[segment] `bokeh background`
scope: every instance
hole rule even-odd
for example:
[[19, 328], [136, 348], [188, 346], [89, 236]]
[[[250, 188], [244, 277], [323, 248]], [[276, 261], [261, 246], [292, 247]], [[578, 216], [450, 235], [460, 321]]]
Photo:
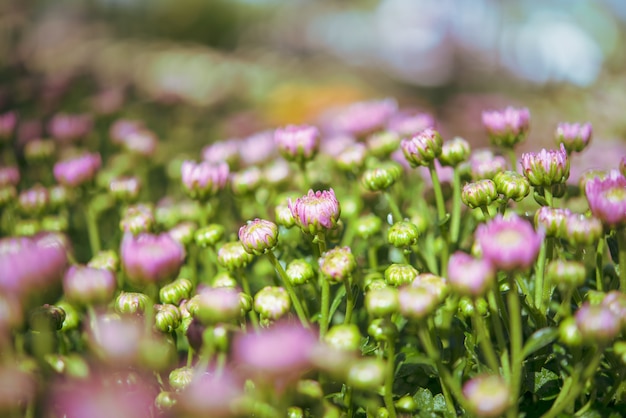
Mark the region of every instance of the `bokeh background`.
[[561, 121], [591, 121], [594, 127], [594, 145], [579, 157], [578, 166], [615, 166], [626, 150], [626, 2], [622, 0], [469, 0], [332, 0], [3, 0], [0, 4], [0, 111], [17, 109], [20, 115], [20, 142], [45, 134], [46, 121], [57, 112], [91, 113], [144, 120], [168, 146], [161, 147], [156, 158], [171, 158], [172, 151], [193, 153], [211, 141], [250, 134], [289, 123], [314, 122], [339, 107], [356, 101], [394, 97], [402, 107], [432, 112], [444, 136], [461, 135], [477, 146], [487, 142], [480, 120], [481, 111], [511, 105], [529, 107], [533, 119], [529, 140], [518, 151], [552, 145], [554, 126]]

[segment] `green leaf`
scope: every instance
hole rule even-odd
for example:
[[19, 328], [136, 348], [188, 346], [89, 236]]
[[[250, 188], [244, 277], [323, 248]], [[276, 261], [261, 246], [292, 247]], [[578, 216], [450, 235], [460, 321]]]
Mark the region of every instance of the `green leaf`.
[[435, 396], [433, 400], [433, 410], [438, 412], [442, 412], [446, 411], [446, 404], [445, 397], [440, 393]]
[[433, 410], [434, 404], [433, 396], [430, 390], [423, 388], [419, 388], [414, 397], [419, 409], [429, 411]]
[[543, 368], [538, 372], [532, 372], [528, 373], [525, 382], [530, 391], [536, 395], [541, 400], [550, 400], [556, 398], [561, 390], [559, 383], [559, 376], [552, 371], [545, 368]]
[[346, 292], [345, 286], [342, 285], [342, 286], [338, 288], [333, 301], [330, 308], [329, 318], [331, 318], [332, 319], [334, 314], [342, 302]]
[[559, 330], [556, 328], [543, 328], [533, 333], [527, 341], [523, 348], [522, 353], [523, 358], [527, 358], [528, 356], [545, 347], [553, 342], [558, 338], [559, 334]]

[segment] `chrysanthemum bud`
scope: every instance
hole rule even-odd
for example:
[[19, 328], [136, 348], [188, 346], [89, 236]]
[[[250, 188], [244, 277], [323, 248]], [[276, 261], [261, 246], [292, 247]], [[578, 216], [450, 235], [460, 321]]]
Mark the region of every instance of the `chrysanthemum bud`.
[[570, 166], [570, 162], [564, 147], [561, 143], [559, 150], [549, 150], [543, 149], [538, 153], [526, 153], [522, 154], [521, 163], [524, 175], [526, 176], [532, 186], [539, 187], [546, 187], [565, 182], [569, 176]]
[[50, 205], [51, 209], [54, 209], [63, 207], [67, 204], [70, 199], [70, 192], [66, 186], [60, 185], [55, 185], [49, 188]]
[[614, 169], [609, 171], [605, 178], [594, 177], [585, 183], [585, 194], [592, 214], [606, 225], [610, 227], [616, 227], [626, 225], [626, 178], [618, 170]]
[[404, 286], [399, 289], [398, 297], [400, 314], [409, 319], [421, 320], [430, 314], [434, 311], [439, 301], [437, 296], [424, 287]]
[[258, 189], [262, 182], [262, 172], [257, 166], [253, 166], [231, 174], [230, 179], [231, 189], [234, 195], [239, 196], [244, 196], [252, 194]]
[[65, 318], [61, 327], [61, 331], [65, 332], [70, 330], [77, 329], [80, 324], [81, 319], [81, 315], [77, 309], [73, 305], [66, 301], [62, 301], [56, 304], [56, 306], [62, 309], [65, 313]]
[[459, 164], [468, 160], [471, 151], [469, 143], [464, 138], [456, 137], [443, 143], [441, 155], [438, 158], [442, 166], [457, 167]]
[[309, 190], [308, 194], [298, 199], [294, 202], [290, 199], [288, 201], [288, 206], [293, 216], [295, 222], [303, 231], [314, 234], [332, 229], [337, 225], [341, 211], [339, 203], [332, 188], [328, 190], [313, 192], [313, 190]]
[[592, 125], [589, 123], [579, 124], [581, 123], [559, 123], [555, 132], [555, 137], [557, 144], [563, 144], [567, 152], [570, 154], [574, 152], [581, 152], [588, 146], [592, 138]]
[[173, 393], [165, 391], [161, 391], [156, 397], [154, 403], [158, 410], [163, 413], [167, 413], [173, 409], [176, 405], [178, 401], [176, 397]]
[[626, 328], [626, 292], [614, 290], [607, 293], [602, 299], [601, 303], [612, 311], [616, 317], [620, 319], [622, 329]]
[[379, 389], [383, 382], [385, 377], [385, 364], [380, 360], [372, 358], [364, 358], [352, 364], [349, 370], [347, 378], [347, 384], [357, 389], [375, 391]]
[[580, 346], [583, 341], [582, 335], [577, 325], [574, 317], [568, 317], [563, 319], [559, 325], [559, 337], [560, 341], [569, 346], [576, 347]]
[[128, 203], [135, 202], [138, 198], [142, 187], [141, 180], [137, 177], [132, 176], [130, 177], [121, 177], [113, 179], [109, 184], [109, 189], [112, 196], [119, 202]]
[[372, 289], [367, 292], [365, 298], [365, 306], [367, 311], [371, 316], [379, 318], [389, 316], [399, 310], [399, 301], [398, 290], [392, 286], [379, 289]]
[[506, 198], [516, 201], [520, 201], [530, 193], [530, 185], [527, 179], [519, 173], [512, 171], [497, 172], [492, 180], [495, 182], [497, 192], [501, 194]]
[[247, 252], [240, 241], [224, 243], [219, 249], [217, 255], [217, 259], [219, 264], [229, 270], [234, 270], [245, 267], [253, 260], [253, 256], [251, 253]]
[[488, 304], [484, 298], [472, 299], [468, 297], [464, 296], [460, 298], [458, 305], [458, 310], [461, 315], [466, 318], [470, 318], [475, 314], [476, 310], [481, 317], [485, 317], [488, 312]]
[[388, 231], [387, 238], [389, 243], [398, 248], [405, 248], [416, 244], [419, 236], [419, 232], [417, 226], [410, 222], [406, 221], [400, 221], [393, 224]]
[[367, 147], [361, 143], [355, 143], [348, 146], [335, 157], [335, 161], [339, 169], [354, 174], [358, 173], [365, 163], [367, 155]]
[[289, 263], [285, 271], [292, 285], [301, 285], [306, 283], [314, 277], [315, 273], [313, 268], [310, 263], [302, 259], [296, 259]]
[[356, 234], [360, 237], [364, 239], [368, 239], [373, 236], [379, 233], [381, 229], [382, 225], [381, 218], [373, 214], [369, 214], [358, 218], [355, 223]]
[[174, 240], [178, 242], [185, 247], [189, 246], [194, 239], [195, 233], [197, 229], [197, 225], [193, 222], [189, 221], [183, 221], [172, 228], [167, 232]]
[[124, 232], [129, 232], [134, 235], [137, 235], [141, 233], [150, 232], [153, 228], [155, 223], [154, 210], [151, 205], [141, 204], [130, 206], [125, 210], [120, 222], [120, 229]]
[[236, 279], [231, 272], [227, 271], [223, 271], [218, 273], [213, 279], [212, 284], [213, 287], [223, 287], [230, 288], [234, 289], [238, 287], [238, 284]]
[[184, 161], [181, 166], [181, 178], [184, 189], [192, 199], [203, 200], [215, 195], [226, 186], [229, 176], [229, 166], [225, 163], [213, 164], [207, 161], [196, 163], [192, 161]]
[[324, 341], [330, 346], [338, 350], [351, 351], [355, 351], [359, 349], [362, 337], [357, 325], [353, 324], [340, 324], [332, 327], [324, 337]]
[[205, 288], [188, 302], [188, 308], [192, 315], [199, 320], [202, 324], [209, 325], [225, 322], [230, 322], [240, 317], [241, 313], [240, 293], [234, 289], [228, 288]]
[[[69, 227], [69, 221], [67, 215], [62, 214], [60, 215], [48, 215], [41, 218], [41, 228], [43, 231], [58, 232], [60, 233], [67, 232]], [[0, 207], [2, 206], [0, 203]]]
[[178, 328], [181, 323], [181, 315], [179, 309], [175, 305], [169, 304], [155, 304], [154, 306], [155, 314], [154, 319], [156, 328], [161, 331], [167, 333], [174, 332]]
[[68, 187], [77, 187], [93, 180], [96, 174], [99, 170], [101, 166], [101, 158], [99, 153], [85, 153], [81, 155], [57, 162], [54, 167], [53, 171], [55, 179], [61, 184]]
[[450, 258], [448, 266], [448, 278], [451, 288], [461, 295], [476, 298], [484, 295], [487, 291], [495, 282], [495, 272], [493, 266], [486, 260], [474, 258], [467, 254], [462, 252], [456, 252]]
[[423, 166], [429, 166], [442, 152], [443, 141], [439, 133], [435, 130], [431, 128], [427, 128], [414, 136], [410, 138], [403, 139], [401, 142], [401, 147], [406, 159], [412, 167]]
[[63, 282], [64, 295], [70, 302], [81, 305], [98, 305], [107, 303], [112, 299], [116, 289], [116, 279], [114, 274], [111, 270], [94, 268], [85, 266], [72, 266], [66, 273]]
[[290, 311], [291, 305], [291, 301], [288, 293], [284, 288], [275, 286], [266, 286], [257, 292], [254, 297], [254, 308], [264, 319], [277, 320], [283, 317]]
[[621, 324], [619, 318], [615, 315], [611, 309], [604, 305], [592, 305], [588, 303], [584, 303], [575, 314], [576, 324], [580, 332], [584, 342], [595, 345], [600, 344], [608, 344], [616, 337], [620, 330]]
[[510, 390], [505, 380], [500, 375], [481, 375], [473, 378], [466, 382], [463, 386], [463, 395], [466, 397], [472, 412], [481, 418], [500, 417], [507, 409], [510, 402]]
[[571, 244], [575, 246], [586, 246], [594, 244], [603, 236], [603, 227], [601, 221], [594, 217], [588, 217], [582, 214], [569, 214], [562, 225], [561, 236], [567, 240]]
[[92, 268], [101, 269], [105, 269], [114, 272], [118, 270], [119, 266], [119, 258], [116, 251], [110, 250], [104, 250], [95, 254], [92, 258], [88, 263], [87, 266]]
[[387, 268], [384, 273], [385, 280], [390, 286], [394, 286], [396, 287], [412, 283], [417, 276], [419, 272], [412, 266], [408, 264], [397, 264], [393, 263]]
[[503, 110], [485, 111], [482, 114], [482, 122], [487, 131], [491, 143], [497, 146], [512, 148], [517, 144], [524, 140], [529, 129], [530, 124], [530, 114], [528, 108], [514, 108], [510, 106]]
[[495, 183], [491, 180], [487, 179], [483, 179], [475, 182], [464, 185], [461, 194], [461, 198], [464, 204], [471, 208], [484, 207], [489, 206], [498, 196]]
[[159, 282], [170, 280], [175, 277], [182, 265], [185, 257], [185, 250], [181, 245], [167, 234], [154, 235], [145, 233], [140, 234], [134, 238], [131, 233], [126, 233], [122, 239], [121, 248], [121, 259], [124, 270], [131, 281], [141, 284]]
[[562, 289], [574, 289], [584, 284], [586, 276], [585, 266], [581, 263], [576, 261], [554, 260], [547, 265], [546, 277], [550, 282]]
[[130, 292], [126, 292], [122, 291], [117, 297], [115, 301], [114, 307], [116, 311], [121, 314], [126, 314], [130, 315], [135, 314], [141, 314], [145, 311], [146, 307], [152, 305], [153, 303], [148, 296], [142, 293]]
[[239, 230], [239, 239], [245, 251], [251, 254], [259, 255], [272, 250], [276, 246], [278, 238], [278, 226], [272, 222], [257, 218], [252, 221], [248, 221], [246, 225], [242, 226]]
[[159, 292], [159, 298], [162, 303], [167, 304], [178, 305], [182, 300], [190, 298], [191, 293], [193, 289], [193, 285], [191, 281], [187, 279], [183, 278], [178, 278], [172, 282], [163, 286]]
[[30, 188], [19, 193], [18, 200], [18, 207], [22, 213], [32, 216], [38, 216], [47, 210], [49, 206], [49, 190], [38, 184]]
[[319, 131], [316, 127], [308, 125], [289, 125], [284, 128], [277, 129], [274, 134], [274, 139], [279, 151], [284, 158], [289, 161], [293, 161], [301, 164], [314, 158], [319, 148], [320, 139], [320, 135]]
[[14, 224], [13, 229], [15, 235], [20, 236], [31, 237], [42, 231], [41, 223], [36, 219], [22, 219], [24, 220], [19, 220]]
[[288, 205], [280, 204], [275, 207], [275, 220], [277, 224], [286, 228], [290, 228], [295, 225], [295, 220], [293, 215]]
[[334, 282], [342, 282], [348, 278], [349, 278], [356, 266], [356, 261], [351, 251], [350, 247], [338, 247], [326, 252], [320, 257], [319, 262], [320, 269], [324, 275]]
[[361, 182], [366, 189], [370, 191], [384, 191], [393, 185], [402, 175], [402, 167], [398, 164], [394, 162], [390, 162], [386, 163], [382, 163], [375, 168], [366, 170], [363, 174]]
[[387, 157], [399, 148], [401, 138], [398, 133], [391, 131], [380, 131], [369, 136], [366, 141], [367, 148], [371, 154], [377, 157], [382, 158]]
[[557, 208], [552, 208], [548, 206], [544, 206], [537, 210], [534, 219], [535, 225], [537, 229], [542, 229], [547, 237], [560, 237], [564, 228], [565, 221], [571, 213], [569, 209]]
[[502, 155], [496, 155], [489, 149], [478, 149], [471, 154], [468, 162], [472, 179], [476, 180], [485, 179], [493, 179], [497, 173], [507, 170], [508, 166], [507, 160]]
[[4, 207], [5, 206], [9, 203], [14, 202], [16, 197], [17, 197], [17, 192], [15, 187], [11, 185], [6, 185], [8, 186], [1, 186], [0, 189], [0, 208]]
[[65, 312], [62, 308], [52, 305], [46, 304], [33, 310], [30, 314], [28, 322], [31, 329], [36, 331], [47, 332], [55, 331], [61, 329], [66, 316]]
[[194, 239], [196, 244], [202, 248], [214, 247], [223, 237], [225, 232], [224, 227], [220, 224], [211, 224], [204, 227], [197, 229], [194, 235]]

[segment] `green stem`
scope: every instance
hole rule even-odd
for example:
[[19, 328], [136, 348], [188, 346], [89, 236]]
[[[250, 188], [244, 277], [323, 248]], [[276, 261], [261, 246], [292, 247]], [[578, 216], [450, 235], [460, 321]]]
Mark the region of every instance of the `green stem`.
[[508, 148], [507, 153], [508, 153], [509, 161], [511, 166], [511, 170], [517, 172], [517, 157], [514, 149], [512, 148]]
[[623, 228], [616, 230], [617, 239], [618, 243], [618, 248], [619, 252], [618, 259], [620, 271], [619, 277], [620, 281], [620, 289], [622, 292], [626, 292], [626, 228]]
[[603, 290], [603, 272], [604, 250], [604, 246], [605, 240], [603, 236], [602, 238], [598, 240], [596, 251], [595, 262], [596, 289], [597, 291], [602, 292]]
[[500, 356], [504, 377], [510, 385], [510, 366], [508, 356], [508, 350], [505, 337], [504, 330], [501, 320], [497, 302], [495, 295], [496, 289], [491, 289], [488, 294], [488, 301], [490, 313], [490, 318], [495, 332], [497, 344], [501, 354], [501, 358]]
[[375, 271], [378, 269], [378, 257], [377, 255], [378, 249], [376, 245], [372, 245], [368, 246], [368, 261], [370, 270]]
[[442, 248], [440, 260], [441, 261], [440, 268], [440, 275], [446, 278], [449, 253], [449, 235], [447, 226], [445, 221], [447, 216], [446, 211], [445, 203], [441, 186], [434, 162], [429, 165], [429, 169], [433, 185], [437, 209], [438, 216], [437, 220], [442, 238], [446, 241]]
[[491, 219], [491, 215], [489, 211], [488, 206], [480, 206], [480, 209], [483, 215], [485, 222], [489, 221]]
[[496, 374], [499, 370], [499, 365], [496, 353], [487, 330], [484, 323], [484, 320], [481, 316], [475, 303], [472, 318], [472, 322], [473, 328], [477, 331], [481, 346], [486, 358], [487, 364], [491, 370]]
[[[320, 340], [324, 337], [328, 329], [330, 318], [329, 319], [330, 311], [330, 284], [320, 271], [318, 273], [318, 282], [322, 290], [321, 294], [320, 319]], [[321, 256], [326, 250], [326, 244], [324, 232], [318, 232], [315, 239], [318, 245], [318, 251]]]
[[460, 228], [461, 208], [461, 197], [460, 174], [458, 168], [455, 168], [453, 172], [453, 188], [452, 207], [452, 211], [450, 229], [450, 239], [452, 244], [456, 247], [458, 243], [459, 237]]
[[[552, 294], [552, 283], [548, 280], [546, 280], [544, 275], [543, 286], [543, 290], [542, 301], [541, 303], [545, 310], [544, 314], [548, 315], [547, 314]], [[549, 237], [544, 240], [546, 248], [545, 253], [546, 263], [553, 258], [554, 243], [554, 239]]]
[[393, 387], [395, 371], [395, 343], [392, 341], [388, 341], [386, 344], [387, 364], [385, 381], [384, 386], [384, 402], [390, 418], [396, 418], [396, 414], [395, 407], [393, 401]]
[[390, 208], [393, 218], [393, 223], [398, 222], [403, 220], [400, 210], [394, 199], [392, 197], [389, 192], [385, 191], [383, 194]]
[[346, 309], [344, 321], [344, 324], [350, 324], [354, 305], [354, 295], [352, 289], [352, 279], [353, 278], [349, 277], [344, 281], [344, 285], [346, 290]]
[[300, 321], [305, 328], [310, 328], [308, 320], [301, 304], [293, 288], [285, 271], [280, 263], [277, 259], [272, 251], [266, 253], [271, 262], [282, 280], [282, 282], [290, 297], [295, 310]]
[[548, 204], [549, 207], [554, 207], [553, 197], [551, 188], [548, 186], [543, 189], [544, 191], [544, 195], [545, 199]]
[[517, 417], [519, 392], [520, 390], [522, 366], [523, 365], [522, 350], [523, 339], [522, 328], [521, 307], [517, 285], [515, 280], [509, 276], [510, 289], [507, 294], [507, 298], [509, 311], [510, 329], [511, 363], [511, 402], [510, 413]]
[[[238, 271], [236, 273], [239, 277], [244, 293], [253, 298], [250, 287], [249, 282], [246, 275]], [[259, 331], [259, 320], [256, 312], [254, 309], [250, 309], [249, 313], [249, 317], [253, 327], [255, 331]]]
[[92, 257], [96, 255], [101, 249], [99, 232], [97, 220], [97, 215], [93, 209], [91, 204], [85, 204], [84, 211], [88, 235], [91, 253]]
[[545, 276], [546, 254], [546, 247], [547, 243], [546, 240], [543, 240], [538, 258], [535, 269], [535, 274], [534, 303], [535, 307], [545, 316], [548, 308], [544, 305], [543, 293]]

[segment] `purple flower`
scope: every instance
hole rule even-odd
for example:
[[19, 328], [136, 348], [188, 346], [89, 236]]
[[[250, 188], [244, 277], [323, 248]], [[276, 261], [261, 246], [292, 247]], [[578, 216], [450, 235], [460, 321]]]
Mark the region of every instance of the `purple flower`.
[[557, 144], [563, 144], [566, 150], [570, 154], [573, 152], [580, 152], [586, 148], [592, 139], [592, 125], [588, 123], [581, 124], [577, 123], [559, 123], [556, 129], [555, 136]]
[[143, 122], [135, 120], [124, 119], [120, 119], [115, 122], [111, 126], [109, 131], [109, 135], [113, 143], [118, 144], [123, 144], [129, 135], [142, 130], [145, 129]]
[[239, 154], [240, 160], [243, 166], [259, 165], [273, 159], [277, 154], [277, 148], [274, 139], [274, 131], [262, 131], [246, 138], [239, 142]]
[[611, 170], [606, 178], [595, 177], [587, 181], [585, 185], [585, 192], [589, 206], [593, 215], [607, 225], [611, 227], [615, 227], [626, 224], [626, 178], [617, 170]]
[[566, 218], [571, 215], [571, 211], [566, 208], [554, 208], [547, 206], [542, 206], [535, 214], [534, 221], [537, 229], [542, 229], [547, 237], [560, 237], [563, 230]]
[[17, 364], [11, 364], [7, 361], [0, 369], [0, 411], [7, 413], [10, 417], [10, 411], [23, 411], [24, 405], [27, 405], [34, 400], [37, 394], [37, 380], [34, 375], [24, 370], [24, 368]]
[[508, 164], [506, 159], [502, 156], [496, 155], [489, 149], [478, 149], [471, 153], [469, 160], [469, 164], [472, 178], [475, 180], [482, 179], [493, 179], [497, 173], [505, 171], [508, 169]]
[[184, 417], [208, 417], [223, 418], [236, 416], [235, 409], [240, 399], [244, 397], [243, 384], [231, 370], [227, 368], [218, 374], [212, 373], [213, 374], [206, 373], [195, 377], [189, 385], [179, 394], [179, 403], [176, 408], [182, 411]]
[[318, 343], [318, 338], [312, 330], [304, 328], [300, 324], [285, 322], [278, 322], [273, 326], [258, 333], [251, 333], [236, 335], [233, 344], [233, 363], [237, 365], [242, 373], [258, 381], [272, 383], [279, 389], [296, 380], [312, 366], [311, 357]]
[[84, 114], [63, 114], [61, 113], [54, 116], [48, 124], [48, 131], [51, 135], [54, 138], [62, 143], [67, 143], [75, 141], [84, 137], [92, 130], [93, 122], [91, 116]]
[[33, 296], [38, 300], [44, 299], [42, 303], [54, 301], [45, 299], [51, 295], [47, 295], [47, 291], [57, 286], [61, 279], [67, 265], [67, 250], [66, 243], [60, 235], [54, 234], [44, 234], [29, 238], [5, 238], [0, 240], [0, 290], [9, 294], [13, 294], [23, 299]]
[[140, 129], [127, 134], [121, 143], [122, 147], [128, 152], [142, 156], [149, 157], [154, 154], [158, 143], [158, 140], [155, 133], [147, 129]]
[[0, 115], [0, 138], [7, 139], [14, 133], [17, 122], [18, 117], [16, 112], [11, 111]]
[[544, 237], [543, 232], [536, 232], [530, 223], [514, 215], [506, 219], [499, 215], [488, 223], [479, 225], [476, 231], [475, 238], [482, 251], [483, 258], [490, 262], [498, 269], [509, 271], [529, 268], [534, 262], [537, 256]]
[[467, 399], [472, 411], [479, 417], [484, 418], [497, 417], [502, 416], [509, 406], [510, 400], [510, 391], [506, 383], [502, 377], [498, 375], [491, 375], [483, 374], [475, 377], [467, 381], [463, 386], [463, 394]]
[[401, 136], [413, 136], [426, 129], [435, 127], [435, 121], [432, 115], [427, 113], [402, 111], [395, 114], [390, 118], [387, 124], [387, 129]]
[[521, 161], [523, 172], [530, 184], [536, 187], [545, 187], [565, 182], [569, 176], [570, 162], [567, 153], [563, 144], [560, 144], [560, 150], [549, 150], [543, 149], [538, 153], [531, 152], [522, 154]]
[[64, 278], [63, 283], [64, 294], [68, 301], [84, 305], [91, 305], [107, 303], [113, 298], [116, 288], [116, 279], [114, 274], [111, 270], [82, 266], [72, 266], [67, 271]]
[[350, 247], [338, 247], [326, 252], [320, 257], [319, 262], [320, 269], [324, 275], [337, 282], [341, 282], [349, 278], [352, 272], [356, 267], [356, 261], [351, 251]]
[[332, 128], [333, 132], [351, 134], [357, 136], [361, 136], [370, 133], [383, 127], [389, 119], [397, 110], [397, 104], [395, 100], [391, 99], [384, 99], [384, 100], [361, 102], [355, 103], [339, 111], [339, 115], [335, 116], [332, 122]]
[[576, 324], [584, 341], [593, 345], [602, 344], [606, 344], [612, 341], [620, 331], [621, 327], [621, 323], [620, 319], [610, 307], [606, 304], [592, 305], [586, 301], [578, 310], [575, 314]]
[[427, 128], [419, 133], [412, 137], [403, 139], [400, 145], [406, 159], [412, 167], [421, 166], [428, 166], [442, 153], [443, 140], [438, 132], [431, 128]]
[[284, 158], [290, 161], [301, 163], [311, 160], [316, 154], [319, 148], [320, 142], [320, 135], [319, 131], [316, 127], [308, 125], [289, 125], [285, 127], [277, 129], [274, 134], [274, 139], [279, 151]]
[[562, 236], [573, 245], [578, 246], [590, 245], [596, 243], [603, 235], [603, 227], [601, 221], [594, 217], [589, 217], [582, 214], [569, 214], [566, 219], [563, 225]]
[[239, 158], [239, 146], [240, 140], [236, 139], [228, 139], [226, 140], [217, 141], [203, 148], [202, 155], [203, 160], [213, 164], [217, 164], [223, 162], [234, 165]]
[[191, 161], [184, 161], [181, 167], [182, 181], [184, 187], [187, 193], [194, 199], [204, 199], [213, 196], [225, 187], [229, 177], [229, 167], [227, 163], [213, 164], [205, 161], [198, 163]]
[[160, 282], [172, 279], [178, 272], [183, 263], [185, 256], [184, 248], [167, 233], [157, 235], [144, 233], [134, 236], [127, 232], [122, 239], [120, 251], [122, 265], [128, 276], [132, 281], [143, 283]]
[[525, 139], [526, 134], [529, 129], [530, 119], [530, 114], [528, 108], [514, 108], [509, 106], [503, 110], [484, 111], [482, 114], [482, 121], [488, 133], [490, 140], [494, 145], [511, 148]]
[[335, 227], [339, 218], [341, 212], [339, 203], [332, 188], [330, 190], [318, 191], [309, 190], [308, 194], [298, 199], [294, 202], [290, 199], [288, 201], [288, 206], [297, 225], [303, 230], [312, 234], [331, 229]]
[[4, 187], [10, 185], [15, 186], [19, 183], [20, 179], [20, 172], [16, 166], [4, 166], [0, 168], [0, 187]]
[[249, 221], [239, 229], [238, 235], [242, 245], [247, 252], [251, 254], [261, 254], [271, 250], [271, 249], [275, 247], [278, 239], [278, 229], [277, 225], [270, 221], [257, 218], [255, 220]]
[[455, 252], [450, 258], [448, 266], [448, 280], [452, 289], [463, 295], [474, 297], [482, 296], [495, 282], [495, 272], [491, 263], [483, 259], [477, 259], [463, 252]]
[[58, 162], [54, 166], [53, 171], [55, 179], [62, 185], [70, 187], [76, 187], [81, 185], [94, 179], [101, 166], [101, 158], [99, 153], [83, 153], [85, 154]]

